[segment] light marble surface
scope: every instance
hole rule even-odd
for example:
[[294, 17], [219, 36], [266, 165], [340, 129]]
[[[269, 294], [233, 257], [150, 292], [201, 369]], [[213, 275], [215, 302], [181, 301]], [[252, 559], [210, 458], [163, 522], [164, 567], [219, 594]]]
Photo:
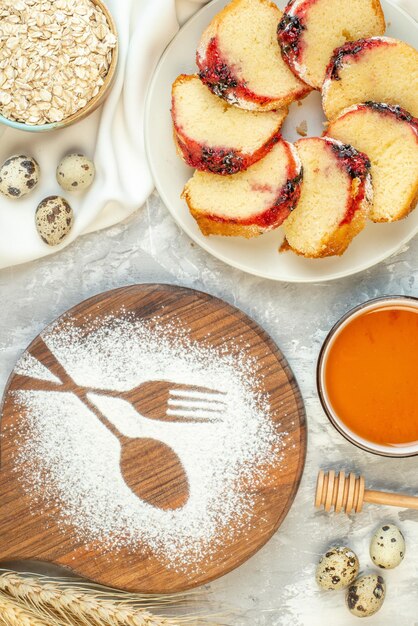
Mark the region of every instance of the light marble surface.
[[390, 460], [372, 456], [351, 446], [330, 426], [320, 406], [315, 387], [315, 364], [322, 341], [332, 324], [350, 308], [370, 298], [387, 294], [418, 294], [418, 237], [396, 256], [362, 274], [336, 282], [306, 285], [275, 283], [249, 276], [227, 267], [198, 248], [180, 231], [155, 193], [145, 207], [125, 224], [82, 238], [57, 255], [23, 266], [0, 271], [0, 386], [2, 390], [18, 356], [43, 327], [64, 311], [87, 297], [112, 288], [139, 282], [169, 282], [204, 290], [222, 298], [246, 311], [269, 332], [287, 357], [300, 385], [307, 411], [309, 435], [306, 469], [298, 496], [287, 518], [273, 539], [244, 566], [208, 586], [204, 599], [209, 609], [219, 606], [235, 608], [236, 614], [225, 622], [239, 626], [347, 626], [357, 623], [345, 608], [343, 593], [321, 593], [314, 583], [314, 570], [319, 554], [335, 541], [346, 543], [358, 553], [363, 571], [372, 571], [367, 544], [375, 527], [385, 520], [399, 524], [406, 535], [407, 551], [405, 561], [398, 569], [385, 573], [388, 589], [384, 609], [366, 623], [382, 626], [418, 626], [418, 512], [368, 506], [363, 513], [353, 518], [329, 516], [314, 510], [312, 502], [317, 470], [321, 467], [333, 467], [364, 472], [370, 486], [418, 493], [417, 459]]

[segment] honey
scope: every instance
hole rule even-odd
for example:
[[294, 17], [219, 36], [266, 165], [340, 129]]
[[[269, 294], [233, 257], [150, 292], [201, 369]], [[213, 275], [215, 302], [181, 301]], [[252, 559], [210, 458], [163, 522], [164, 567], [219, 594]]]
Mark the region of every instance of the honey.
[[337, 333], [329, 347], [324, 370], [324, 383], [329, 402], [336, 416], [356, 435], [368, 441], [385, 446], [404, 446], [418, 443], [418, 308], [389, 304], [363, 312], [349, 320]]

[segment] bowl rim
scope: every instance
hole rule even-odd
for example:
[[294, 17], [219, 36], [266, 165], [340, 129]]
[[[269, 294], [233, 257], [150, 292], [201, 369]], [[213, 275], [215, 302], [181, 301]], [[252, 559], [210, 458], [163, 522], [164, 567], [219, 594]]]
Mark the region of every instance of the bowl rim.
[[113, 16], [106, 4], [103, 0], [89, 0], [95, 5], [99, 7], [104, 13], [112, 32], [116, 38], [116, 43], [112, 53], [112, 58], [108, 72], [105, 77], [104, 82], [96, 96], [90, 99], [84, 107], [76, 112], [60, 121], [39, 125], [30, 125], [23, 122], [12, 120], [4, 116], [0, 112], [0, 124], [19, 130], [36, 133], [57, 129], [65, 128], [83, 119], [95, 111], [102, 103], [109, 91], [115, 78], [119, 59], [119, 40], [117, 27]]
[[389, 306], [398, 302], [404, 302], [406, 306], [412, 304], [412, 308], [416, 308], [418, 314], [418, 297], [406, 295], [388, 295], [370, 299], [348, 310], [332, 327], [325, 338], [318, 356], [316, 372], [316, 380], [318, 395], [323, 409], [330, 423], [345, 439], [358, 448], [369, 453], [379, 456], [394, 458], [402, 458], [418, 456], [418, 443], [412, 444], [398, 448], [376, 444], [370, 441], [360, 438], [356, 438], [354, 433], [350, 430], [338, 416], [333, 409], [328, 399], [323, 376], [327, 359], [329, 349], [333, 341], [348, 323], [352, 319], [356, 317], [366, 310], [374, 310], [385, 304]]

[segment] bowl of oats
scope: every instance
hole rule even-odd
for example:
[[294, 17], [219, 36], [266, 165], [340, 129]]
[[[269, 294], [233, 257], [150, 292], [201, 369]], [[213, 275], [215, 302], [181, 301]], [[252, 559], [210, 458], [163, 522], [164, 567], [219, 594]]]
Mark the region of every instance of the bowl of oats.
[[116, 71], [118, 58], [118, 42], [116, 26], [109, 10], [101, 0], [8, 0], [0, 3], [0, 122], [16, 129], [37, 132], [65, 127], [82, 119], [94, 111], [104, 100], [110, 91]]

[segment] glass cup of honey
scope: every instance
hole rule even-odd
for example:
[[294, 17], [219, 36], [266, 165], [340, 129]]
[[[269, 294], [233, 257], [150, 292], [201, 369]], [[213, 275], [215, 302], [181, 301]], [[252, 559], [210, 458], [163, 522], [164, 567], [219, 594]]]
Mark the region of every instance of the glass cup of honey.
[[418, 298], [403, 296], [389, 296], [371, 300], [353, 309], [341, 318], [328, 334], [320, 353], [317, 369], [317, 386], [322, 405], [333, 426], [350, 442], [366, 451], [384, 456], [399, 457], [418, 455]]

